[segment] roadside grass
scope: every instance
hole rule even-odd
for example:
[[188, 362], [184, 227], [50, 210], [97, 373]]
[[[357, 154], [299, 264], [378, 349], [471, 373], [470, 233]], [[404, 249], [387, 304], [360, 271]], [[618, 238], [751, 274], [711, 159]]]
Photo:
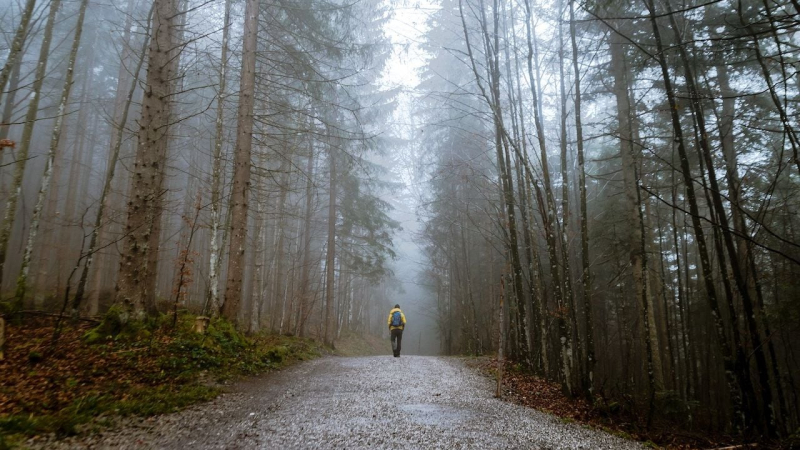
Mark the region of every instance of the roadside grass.
[[223, 391], [221, 384], [237, 377], [276, 370], [299, 361], [311, 359], [320, 355], [322, 348], [313, 340], [266, 334], [248, 336], [235, 330], [231, 323], [221, 319], [212, 320], [205, 334], [193, 332], [194, 315], [181, 314], [173, 327], [171, 315], [132, 326], [122, 327], [112, 309], [99, 325], [66, 324], [56, 346], [50, 345], [55, 323], [52, 318], [25, 318], [22, 325], [10, 324], [7, 330], [6, 359], [0, 362], [0, 449], [15, 447], [33, 436], [53, 433], [61, 437], [105, 427], [121, 416], [149, 416], [177, 411], [190, 405], [213, 399]]
[[383, 339], [377, 336], [369, 335], [362, 335], [349, 331], [344, 331], [341, 337], [334, 344], [336, 355], [349, 357], [354, 356], [370, 356], [391, 355], [391, 346], [388, 339]]

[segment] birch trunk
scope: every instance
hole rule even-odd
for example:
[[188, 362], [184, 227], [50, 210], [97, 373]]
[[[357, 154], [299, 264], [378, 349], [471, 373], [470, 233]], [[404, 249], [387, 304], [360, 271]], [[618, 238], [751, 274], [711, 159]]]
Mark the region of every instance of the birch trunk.
[[29, 233], [19, 274], [17, 280], [15, 296], [18, 302], [22, 302], [26, 294], [27, 280], [33, 248], [36, 244], [41, 214], [43, 210], [53, 170], [53, 166], [59, 146], [63, 124], [71, 91], [76, 60], [88, 4], [88, 0], [81, 0], [72, 46], [68, 59], [68, 64], [64, 84], [58, 105], [58, 109], [51, 137], [49, 149], [41, 182], [31, 220]]
[[[24, 46], [24, 42], [28, 33], [28, 29], [34, 11], [36, 0], [27, 0], [23, 9], [21, 19], [14, 36], [6, 61], [0, 74], [0, 100], [11, 75], [12, 71], [18, 72]], [[7, 102], [13, 103], [13, 98]]]
[[[684, 288], [684, 277], [682, 273], [682, 266], [688, 264], [682, 254], [678, 238], [677, 211], [674, 207], [671, 215], [672, 223], [672, 235], [677, 268], [675, 276], [678, 284], [677, 289], [678, 312], [681, 324], [680, 331], [681, 337], [680, 342], [684, 352], [684, 358], [686, 359], [685, 388], [685, 397], [689, 399], [693, 398], [697, 380], [695, 348], [689, 337], [688, 310], [686, 291]], [[674, 171], [672, 177], [672, 203], [677, 205], [677, 186], [674, 179]], [[690, 281], [686, 279], [687, 284]]]
[[[9, 85], [9, 92], [3, 109], [2, 118], [0, 118], [0, 141], [8, 138], [10, 126], [9, 123], [11, 122], [15, 104], [16, 94], [19, 84], [21, 64], [15, 64], [11, 74]], [[2, 153], [5, 147], [0, 147], [0, 162], [2, 162]], [[0, 88], [0, 92], [2, 92], [3, 88]]]
[[218, 261], [220, 257], [219, 233], [220, 225], [220, 200], [221, 194], [223, 130], [224, 114], [224, 105], [226, 94], [229, 35], [231, 0], [226, 0], [221, 53], [221, 64], [220, 68], [216, 118], [211, 191], [211, 231], [209, 265], [209, 286], [206, 301], [206, 307], [210, 309], [210, 314], [214, 317], [218, 315], [220, 310], [219, 299], [219, 284]]
[[[51, 0], [49, 12], [45, 27], [32, 89], [31, 99], [27, 111], [21, 140], [19, 144], [11, 189], [6, 204], [2, 226], [0, 230], [0, 287], [2, 285], [9, 242], [17, 211], [17, 204], [22, 191], [22, 182], [27, 162], [37, 116], [42, 88], [47, 72], [47, 66], [55, 23], [61, 0]], [[21, 307], [23, 299], [17, 297], [15, 301], [17, 307]], [[6, 80], [0, 79], [4, 88]], [[4, 67], [4, 77], [7, 77]], [[16, 54], [10, 56], [17, 58]]]

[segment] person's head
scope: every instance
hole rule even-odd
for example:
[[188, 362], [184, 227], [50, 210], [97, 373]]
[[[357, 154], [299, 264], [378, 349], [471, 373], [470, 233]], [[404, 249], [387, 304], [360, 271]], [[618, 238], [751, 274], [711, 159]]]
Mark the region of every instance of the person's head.
[[399, 304], [395, 304], [394, 308], [400, 309], [398, 308], [400, 308]]

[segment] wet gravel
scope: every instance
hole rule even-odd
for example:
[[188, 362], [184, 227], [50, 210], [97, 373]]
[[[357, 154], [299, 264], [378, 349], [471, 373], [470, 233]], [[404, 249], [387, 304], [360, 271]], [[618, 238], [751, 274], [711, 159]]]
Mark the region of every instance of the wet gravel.
[[305, 363], [280, 372], [242, 382], [214, 401], [173, 414], [132, 422], [119, 429], [92, 436], [42, 444], [45, 448], [143, 449], [282, 449], [305, 448], [482, 448], [571, 449], [642, 449], [640, 444], [574, 424], [566, 423], [550, 415], [502, 401], [493, 398], [493, 382], [466, 365], [462, 360], [452, 358], [405, 356], [398, 358], [382, 356], [354, 358], [328, 357]]

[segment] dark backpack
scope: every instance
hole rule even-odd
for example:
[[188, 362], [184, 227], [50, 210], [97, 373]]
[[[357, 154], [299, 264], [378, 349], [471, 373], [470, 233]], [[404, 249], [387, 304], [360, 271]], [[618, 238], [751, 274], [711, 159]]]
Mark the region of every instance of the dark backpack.
[[397, 311], [393, 313], [392, 317], [391, 326], [394, 327], [401, 327], [402, 325], [402, 321], [401, 312]]

